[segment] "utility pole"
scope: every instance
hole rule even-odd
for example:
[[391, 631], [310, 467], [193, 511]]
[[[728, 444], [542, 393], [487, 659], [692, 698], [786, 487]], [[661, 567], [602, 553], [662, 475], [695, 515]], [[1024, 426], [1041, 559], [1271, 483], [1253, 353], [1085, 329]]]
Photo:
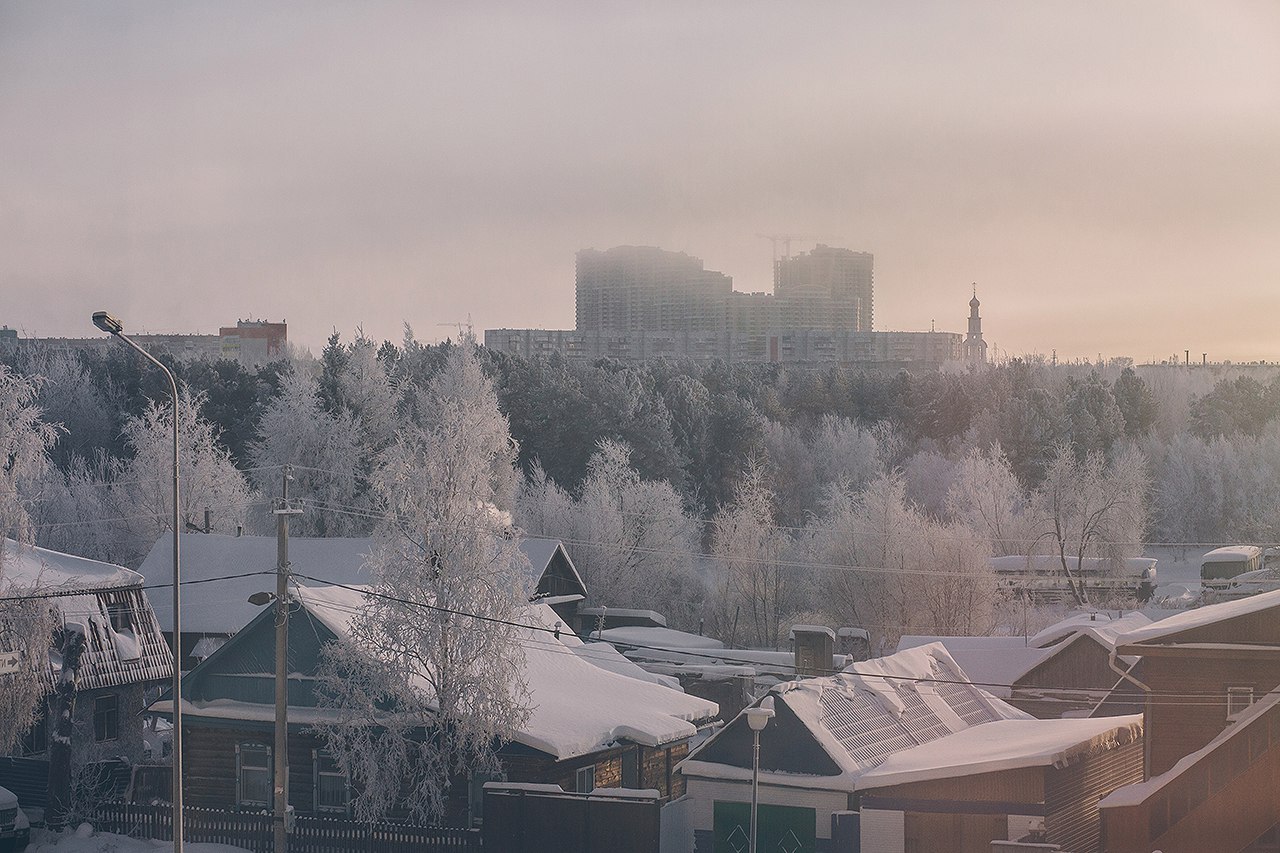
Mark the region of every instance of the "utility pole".
[[285, 465], [283, 472], [282, 497], [280, 509], [276, 510], [278, 555], [275, 606], [275, 721], [273, 789], [274, 799], [274, 853], [287, 853], [288, 763], [287, 740], [288, 674], [288, 582], [290, 565], [288, 547], [289, 517], [301, 514], [301, 509], [291, 509], [288, 502], [288, 485], [292, 479], [291, 466]]

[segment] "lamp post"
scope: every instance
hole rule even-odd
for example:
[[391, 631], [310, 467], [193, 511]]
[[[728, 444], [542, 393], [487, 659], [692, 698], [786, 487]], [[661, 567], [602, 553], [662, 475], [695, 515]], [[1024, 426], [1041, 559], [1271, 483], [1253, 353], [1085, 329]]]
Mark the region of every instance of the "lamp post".
[[170, 384], [173, 408], [173, 470], [172, 475], [173, 587], [173, 633], [171, 642], [173, 662], [172, 687], [173, 704], [172, 765], [173, 770], [172, 791], [173, 853], [182, 853], [183, 845], [182, 748], [181, 697], [180, 564], [180, 525], [179, 498], [180, 492], [178, 414], [179, 401], [176, 381], [170, 370], [152, 355], [123, 333], [123, 324], [107, 312], [99, 311], [92, 315], [93, 322], [97, 328], [114, 336], [132, 348], [163, 371]]
[[768, 695], [758, 706], [744, 709], [748, 724], [753, 734], [752, 788], [751, 797], [749, 853], [756, 853], [757, 845], [757, 822], [760, 748], [760, 733], [775, 715], [773, 697]]

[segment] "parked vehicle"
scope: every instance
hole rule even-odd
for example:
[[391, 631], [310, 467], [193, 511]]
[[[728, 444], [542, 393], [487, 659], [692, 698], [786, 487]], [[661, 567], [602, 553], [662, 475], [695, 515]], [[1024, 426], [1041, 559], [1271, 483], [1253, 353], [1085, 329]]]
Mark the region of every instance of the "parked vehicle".
[[1214, 549], [1203, 556], [1201, 564], [1201, 579], [1204, 586], [1226, 586], [1229, 580], [1243, 574], [1256, 571], [1262, 568], [1263, 553], [1260, 548], [1250, 545], [1235, 545]]
[[0, 853], [17, 853], [28, 846], [30, 835], [30, 824], [25, 814], [19, 805], [17, 797], [6, 788], [0, 787]]

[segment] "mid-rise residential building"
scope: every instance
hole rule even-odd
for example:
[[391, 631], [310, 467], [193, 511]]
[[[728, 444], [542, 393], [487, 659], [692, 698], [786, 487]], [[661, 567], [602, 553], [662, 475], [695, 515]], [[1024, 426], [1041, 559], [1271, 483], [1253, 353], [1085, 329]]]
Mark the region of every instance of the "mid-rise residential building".
[[[236, 361], [247, 367], [256, 367], [287, 356], [287, 323], [256, 320], [238, 320], [235, 326], [221, 327], [218, 334], [153, 333], [125, 330], [130, 338], [149, 351], [167, 353], [181, 360], [216, 361], [222, 359]], [[32, 346], [54, 351], [103, 351], [119, 346], [108, 334], [79, 338], [51, 337], [18, 337], [16, 330], [0, 329], [0, 346]]]

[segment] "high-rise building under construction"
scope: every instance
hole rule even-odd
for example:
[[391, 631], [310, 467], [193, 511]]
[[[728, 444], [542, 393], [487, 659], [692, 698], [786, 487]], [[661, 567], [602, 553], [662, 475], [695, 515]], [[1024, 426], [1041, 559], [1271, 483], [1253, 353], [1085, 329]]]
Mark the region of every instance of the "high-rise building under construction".
[[585, 249], [576, 254], [576, 329], [588, 332], [671, 332], [716, 333], [726, 330], [727, 305], [732, 289], [732, 279], [723, 273], [705, 269], [702, 260], [682, 252], [672, 252], [645, 246], [617, 246], [604, 251]]
[[809, 252], [779, 258], [774, 264], [774, 296], [778, 303], [778, 323], [782, 328], [861, 332], [873, 330], [873, 277], [874, 267], [873, 254], [819, 244]]

